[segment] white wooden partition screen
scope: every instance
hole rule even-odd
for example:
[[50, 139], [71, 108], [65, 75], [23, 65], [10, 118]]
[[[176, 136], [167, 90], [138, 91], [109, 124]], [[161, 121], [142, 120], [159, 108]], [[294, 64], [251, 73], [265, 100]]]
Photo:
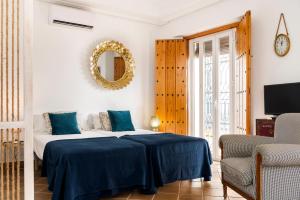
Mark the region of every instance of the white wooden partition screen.
[[32, 119], [32, 76], [31, 65], [32, 35], [33, 9], [33, 0], [0, 0], [0, 79], [0, 171], [0, 200], [19, 200], [21, 199], [30, 200], [34, 199], [33, 178], [33, 158]]

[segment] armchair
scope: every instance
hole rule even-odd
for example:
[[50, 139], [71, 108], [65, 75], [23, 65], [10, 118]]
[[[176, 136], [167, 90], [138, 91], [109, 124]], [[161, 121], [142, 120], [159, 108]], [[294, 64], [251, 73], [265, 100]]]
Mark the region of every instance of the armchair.
[[274, 138], [259, 136], [233, 135], [225, 135], [220, 137], [219, 144], [222, 151], [221, 167], [224, 198], [227, 199], [227, 187], [229, 187], [237, 192], [247, 199], [252, 200], [289, 200], [300, 199], [300, 114], [282, 114], [276, 119], [275, 126], [275, 131]]

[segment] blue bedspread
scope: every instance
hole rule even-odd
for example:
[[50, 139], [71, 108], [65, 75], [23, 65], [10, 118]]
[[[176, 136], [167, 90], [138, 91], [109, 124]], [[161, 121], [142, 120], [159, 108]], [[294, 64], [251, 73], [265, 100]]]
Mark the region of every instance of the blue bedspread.
[[52, 200], [98, 200], [100, 196], [106, 194], [110, 195], [118, 193], [120, 189], [133, 188], [147, 189], [147, 183], [150, 183], [147, 179], [147, 170], [146, 149], [144, 145], [128, 140], [121, 140], [113, 137], [101, 138], [79, 139], [54, 141], [50, 142], [46, 145], [43, 157], [43, 170], [42, 175], [48, 177], [49, 190], [53, 191]]
[[212, 160], [208, 142], [204, 139], [192, 137], [177, 135], [169, 133], [164, 134], [130, 135], [123, 136], [122, 139], [130, 140], [144, 144], [147, 148], [147, 152], [149, 168], [149, 179], [151, 187], [158, 187], [177, 180], [185, 180], [199, 178], [204, 178], [205, 182], [211, 180], [211, 170], [210, 165], [212, 164]]

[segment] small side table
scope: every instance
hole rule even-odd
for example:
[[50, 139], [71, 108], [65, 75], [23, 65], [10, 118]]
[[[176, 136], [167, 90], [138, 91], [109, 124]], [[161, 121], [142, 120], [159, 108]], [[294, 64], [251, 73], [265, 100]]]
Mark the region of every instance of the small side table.
[[275, 124], [275, 120], [271, 119], [256, 119], [256, 135], [262, 136], [273, 137], [274, 137], [274, 130]]

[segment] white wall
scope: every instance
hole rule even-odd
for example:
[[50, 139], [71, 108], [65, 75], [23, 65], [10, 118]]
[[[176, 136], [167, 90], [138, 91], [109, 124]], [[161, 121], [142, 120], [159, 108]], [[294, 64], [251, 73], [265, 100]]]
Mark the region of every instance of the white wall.
[[[264, 109], [263, 86], [266, 84], [270, 84], [292, 82], [300, 82], [300, 31], [299, 21], [300, 17], [300, 0], [291, 0], [287, 1], [281, 0], [223, 0], [225, 1], [178, 19], [159, 29], [155, 37], [158, 38], [169, 38], [180, 35], [187, 35], [205, 30], [232, 22], [237, 21], [239, 16], [243, 15], [247, 10], [252, 10], [252, 53], [253, 55], [252, 64], [252, 128], [255, 132], [255, 119], [264, 117]], [[282, 11], [285, 15], [286, 19], [291, 41], [291, 49], [289, 54], [282, 58], [277, 57], [273, 50], [273, 44], [279, 17]]]
[[[33, 69], [34, 113], [39, 114], [45, 112], [51, 112], [60, 110], [69, 111], [77, 111], [83, 113], [95, 113], [109, 109], [127, 109], [131, 111], [134, 123], [138, 127], [148, 126], [150, 117], [153, 113], [153, 83], [152, 85], [153, 73], [152, 67], [153, 59], [153, 43], [151, 35], [155, 28], [154, 26], [109, 16], [96, 14], [96, 23], [95, 28], [91, 31], [48, 24], [48, 4], [36, 0], [34, 10], [34, 64]], [[89, 59], [93, 49], [100, 41], [111, 39], [122, 42], [132, 53], [136, 63], [135, 77], [128, 87], [115, 91], [104, 89], [96, 84], [89, 71]]]
[[[154, 93], [153, 88], [154, 70], [154, 39], [171, 38], [180, 35], [186, 35], [205, 30], [221, 25], [236, 21], [248, 10], [252, 11], [252, 107], [252, 126], [255, 126], [254, 119], [264, 117], [263, 85], [270, 84], [300, 81], [300, 65], [299, 61], [300, 49], [300, 28], [299, 24], [300, 14], [300, 0], [285, 1], [281, 0], [226, 0], [222, 2], [177, 19], [162, 27], [158, 27], [123, 19], [97, 14], [97, 21], [95, 29], [91, 31], [48, 25], [48, 4], [35, 1], [34, 48], [34, 113], [40, 113], [48, 111], [65, 110], [77, 110], [81, 112], [95, 112], [108, 109], [131, 109], [136, 126], [148, 125], [149, 118], [153, 113], [153, 107]], [[134, 80], [127, 88], [117, 91], [106, 90], [97, 85], [89, 73], [89, 56], [97, 43], [106, 39], [113, 39], [122, 42], [131, 50], [136, 62], [136, 74]], [[278, 58], [273, 51], [273, 43], [279, 17], [281, 12], [285, 13], [291, 40], [291, 51], [285, 58]]]

